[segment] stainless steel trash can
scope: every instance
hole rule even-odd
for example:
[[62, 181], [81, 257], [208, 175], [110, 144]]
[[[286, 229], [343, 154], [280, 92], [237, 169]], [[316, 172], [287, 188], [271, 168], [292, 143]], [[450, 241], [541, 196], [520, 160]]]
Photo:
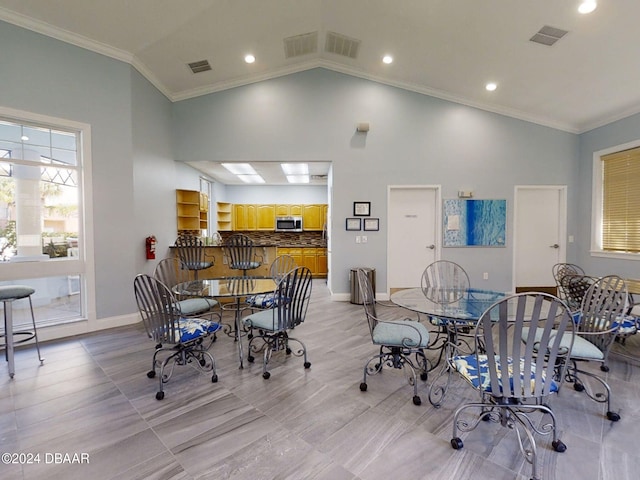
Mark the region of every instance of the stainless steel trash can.
[[[350, 299], [350, 303], [362, 305], [364, 303], [360, 292], [357, 275], [357, 267], [350, 270], [350, 286], [351, 292]], [[372, 286], [373, 293], [375, 298], [375, 268], [359, 267], [366, 272], [368, 278]]]

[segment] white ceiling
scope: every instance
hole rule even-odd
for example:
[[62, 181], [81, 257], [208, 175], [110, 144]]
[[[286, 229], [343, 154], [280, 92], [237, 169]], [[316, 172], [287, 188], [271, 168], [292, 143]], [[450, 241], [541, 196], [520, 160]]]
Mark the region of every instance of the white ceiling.
[[[580, 0], [141, 0], [88, 1], [84, 0], [0, 0], [0, 19], [129, 62], [170, 99], [175, 101], [316, 67], [322, 67], [462, 103], [571, 132], [579, 133], [640, 111], [640, 68], [636, 67], [640, 52], [640, 0], [600, 0], [595, 12], [583, 16], [576, 11]], [[284, 38], [318, 31], [318, 52], [285, 59]], [[324, 51], [327, 32], [333, 32], [361, 41], [356, 59]], [[550, 48], [529, 40], [542, 26], [552, 26], [570, 32]], [[213, 70], [193, 75], [186, 63], [207, 59]], [[487, 92], [483, 86], [491, 80], [499, 84], [496, 92]], [[383, 54], [392, 54], [395, 60], [390, 66], [380, 62]], [[256, 57], [255, 64], [245, 64], [243, 56], [251, 51]]]

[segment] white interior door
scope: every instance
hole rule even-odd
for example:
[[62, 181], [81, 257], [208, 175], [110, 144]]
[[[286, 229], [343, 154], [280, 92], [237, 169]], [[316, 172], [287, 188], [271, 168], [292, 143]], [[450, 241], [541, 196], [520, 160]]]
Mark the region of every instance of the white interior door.
[[566, 186], [516, 186], [515, 193], [514, 236], [514, 290], [518, 287], [551, 287], [555, 285], [552, 273], [553, 264], [565, 261], [566, 255]]
[[433, 262], [439, 254], [439, 231], [440, 211], [438, 207], [440, 194], [439, 186], [390, 186], [388, 197], [388, 272], [387, 285], [389, 294], [393, 289], [415, 287], [420, 286], [420, 278], [426, 266]]

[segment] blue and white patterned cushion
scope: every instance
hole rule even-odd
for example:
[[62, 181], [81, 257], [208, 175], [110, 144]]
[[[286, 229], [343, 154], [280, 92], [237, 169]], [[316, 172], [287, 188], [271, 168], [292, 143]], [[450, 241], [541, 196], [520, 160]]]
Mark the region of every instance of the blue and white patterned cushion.
[[273, 293], [269, 293], [265, 294], [261, 294], [249, 296], [246, 299], [247, 304], [253, 307], [260, 308], [271, 308], [275, 305], [275, 301], [276, 297]]
[[418, 322], [409, 320], [401, 320], [390, 322], [379, 322], [375, 327], [373, 331], [373, 342], [380, 345], [417, 347], [427, 348], [429, 337], [429, 331], [424, 325]]
[[[452, 359], [455, 369], [468, 381], [472, 384], [474, 388], [493, 393], [491, 386], [490, 375], [488, 365], [488, 360], [486, 355], [467, 355], [465, 356], [457, 356]], [[512, 368], [513, 360], [509, 357], [507, 361], [510, 383], [510, 389], [513, 389], [513, 370]], [[551, 392], [557, 392], [559, 388], [557, 383], [551, 379]], [[498, 378], [501, 379], [501, 362], [498, 357], [497, 362]], [[531, 382], [534, 382], [535, 376], [535, 369], [532, 364]], [[521, 370], [523, 369], [524, 359], [520, 359]], [[502, 393], [502, 383], [499, 379], [500, 389]], [[531, 393], [522, 391], [523, 396]], [[521, 380], [525, 380], [521, 374]], [[530, 390], [533, 391], [533, 383]]]
[[618, 328], [618, 333], [621, 335], [632, 335], [638, 333], [638, 318], [631, 315], [627, 315], [619, 319], [614, 322], [613, 326]]
[[182, 344], [196, 339], [203, 336], [217, 332], [222, 327], [219, 323], [198, 318], [191, 318], [181, 317], [179, 320], [179, 327], [176, 336]]

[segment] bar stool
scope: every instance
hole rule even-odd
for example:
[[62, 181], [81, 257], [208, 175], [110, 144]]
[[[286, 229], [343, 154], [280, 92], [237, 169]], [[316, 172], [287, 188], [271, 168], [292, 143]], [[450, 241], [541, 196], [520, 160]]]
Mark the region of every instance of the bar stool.
[[[31, 298], [31, 295], [36, 292], [33, 288], [25, 285], [8, 285], [6, 286], [0, 286], [0, 301], [2, 301], [4, 306], [4, 335], [0, 335], [5, 338], [5, 358], [8, 363], [9, 375], [12, 379], [15, 373], [14, 356], [14, 344], [21, 343], [34, 339], [39, 359], [42, 366], [44, 360], [40, 353], [35, 320]], [[32, 318], [33, 328], [33, 332], [27, 331], [13, 331], [12, 305], [14, 301], [18, 300], [28, 298]], [[25, 336], [27, 337], [14, 342], [15, 335]]]

